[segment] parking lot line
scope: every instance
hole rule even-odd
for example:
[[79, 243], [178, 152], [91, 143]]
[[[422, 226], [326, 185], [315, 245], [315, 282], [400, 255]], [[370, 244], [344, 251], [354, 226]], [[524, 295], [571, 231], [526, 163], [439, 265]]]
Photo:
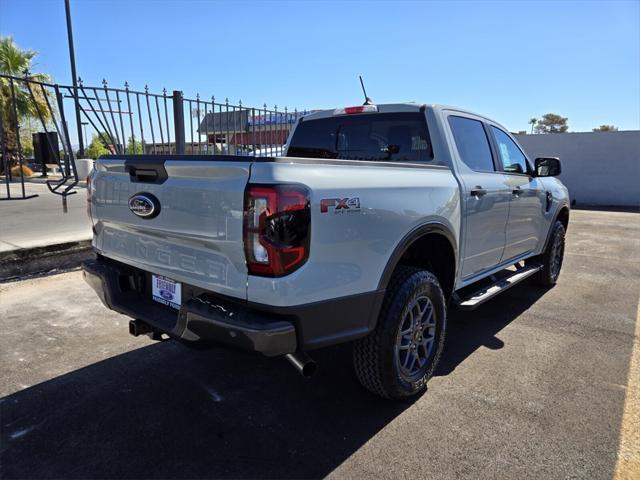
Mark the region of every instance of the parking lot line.
[[640, 476], [640, 299], [639, 299], [635, 330], [628, 375], [628, 379], [620, 435], [620, 441], [615, 476], [615, 480], [637, 480]]

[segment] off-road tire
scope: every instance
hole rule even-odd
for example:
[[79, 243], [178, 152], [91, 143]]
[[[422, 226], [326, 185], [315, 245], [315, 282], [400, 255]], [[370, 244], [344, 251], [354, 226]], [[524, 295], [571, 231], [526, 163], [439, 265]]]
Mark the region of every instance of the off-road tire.
[[[426, 390], [427, 382], [435, 371], [443, 349], [446, 330], [446, 305], [444, 296], [437, 278], [431, 272], [409, 267], [399, 267], [389, 284], [376, 327], [368, 336], [355, 341], [353, 351], [353, 360], [356, 376], [364, 387], [375, 394], [388, 399], [409, 399], [419, 396]], [[430, 300], [435, 321], [435, 330], [431, 352], [425, 359], [426, 363], [409, 379], [402, 372], [395, 350], [399, 332], [413, 302], [424, 297]]]
[[560, 221], [556, 221], [553, 227], [546, 250], [540, 255], [529, 260], [526, 264], [542, 264], [542, 268], [534, 277], [535, 282], [539, 285], [549, 287], [554, 286], [557, 282], [563, 262], [565, 243], [565, 227]]

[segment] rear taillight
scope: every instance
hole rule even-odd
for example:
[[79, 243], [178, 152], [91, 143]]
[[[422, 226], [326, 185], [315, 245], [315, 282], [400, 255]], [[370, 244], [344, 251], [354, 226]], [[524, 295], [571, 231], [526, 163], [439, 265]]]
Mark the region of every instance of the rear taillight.
[[310, 233], [310, 217], [309, 194], [307, 188], [297, 185], [249, 185], [245, 193], [244, 214], [244, 246], [249, 274], [278, 277], [289, 274], [304, 264], [309, 255]]

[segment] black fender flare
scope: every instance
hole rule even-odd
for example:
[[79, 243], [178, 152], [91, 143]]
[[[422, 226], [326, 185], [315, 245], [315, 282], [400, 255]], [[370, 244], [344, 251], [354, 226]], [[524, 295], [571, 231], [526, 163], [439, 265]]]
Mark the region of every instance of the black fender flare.
[[449, 242], [454, 253], [455, 268], [454, 277], [454, 284], [458, 268], [458, 247], [456, 238], [450, 227], [441, 222], [436, 221], [432, 221], [413, 228], [402, 238], [393, 251], [384, 269], [378, 285], [378, 290], [385, 290], [390, 282], [393, 273], [403, 255], [414, 242], [425, 235], [435, 233], [444, 236]]
[[553, 232], [553, 227], [558, 219], [563, 209], [567, 210], [569, 217], [570, 215], [570, 208], [568, 204], [564, 203], [557, 208], [549, 227], [541, 254], [545, 252], [548, 246], [551, 236], [552, 230]]

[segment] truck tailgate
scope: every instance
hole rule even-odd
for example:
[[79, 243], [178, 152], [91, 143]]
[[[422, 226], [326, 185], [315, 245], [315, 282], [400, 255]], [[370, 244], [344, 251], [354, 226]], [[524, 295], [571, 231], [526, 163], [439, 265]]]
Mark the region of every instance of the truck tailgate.
[[[250, 174], [251, 161], [237, 161], [239, 157], [219, 157], [215, 159], [165, 159], [157, 157], [127, 158], [110, 157], [98, 160], [93, 180], [92, 211], [95, 233], [94, 247], [103, 255], [160, 275], [238, 298], [246, 299], [247, 271], [242, 239], [244, 190]], [[130, 198], [142, 194], [160, 209], [156, 216], [144, 218], [134, 213], [129, 204]]]

